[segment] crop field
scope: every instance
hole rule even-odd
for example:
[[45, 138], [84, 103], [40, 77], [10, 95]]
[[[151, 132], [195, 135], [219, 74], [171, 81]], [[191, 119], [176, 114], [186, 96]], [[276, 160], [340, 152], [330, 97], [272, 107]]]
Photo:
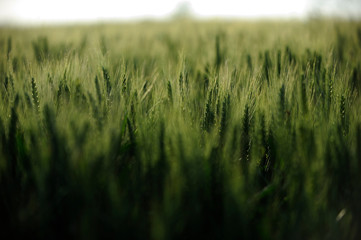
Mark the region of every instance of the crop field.
[[331, 20], [287, 21], [183, 21], [151, 22], [41, 27], [0, 27], [0, 238], [7, 236], [40, 239], [261, 239], [361, 239], [361, 23]]

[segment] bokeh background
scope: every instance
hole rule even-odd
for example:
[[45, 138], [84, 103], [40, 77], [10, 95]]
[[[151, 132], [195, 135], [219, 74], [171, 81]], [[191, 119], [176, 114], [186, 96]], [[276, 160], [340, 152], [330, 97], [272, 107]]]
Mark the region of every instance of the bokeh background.
[[43, 0], [0, 0], [0, 25], [19, 24], [25, 25], [32, 24], [42, 24], [91, 22], [108, 21], [123, 21], [146, 20], [150, 19], [163, 20], [182, 17], [190, 17], [199, 19], [220, 18], [236, 18], [257, 19], [261, 18], [294, 19], [305, 19], [319, 17], [333, 17], [351, 19], [359, 19], [361, 15], [361, 1], [357, 0], [300, 0], [296, 1], [280, 0], [255, 0], [251, 1], [245, 0], [240, 1], [228, 0], [217, 1], [197, 0], [188, 1], [176, 0], [155, 0], [151, 1], [139, 0], [128, 1], [100, 0], [55, 0], [51, 1]]

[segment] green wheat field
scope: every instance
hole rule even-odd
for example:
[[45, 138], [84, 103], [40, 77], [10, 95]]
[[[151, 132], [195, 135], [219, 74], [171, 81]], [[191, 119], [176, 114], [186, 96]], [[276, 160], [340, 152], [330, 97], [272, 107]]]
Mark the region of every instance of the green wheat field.
[[302, 21], [173, 21], [41, 27], [0, 27], [0, 220], [1, 236], [11, 236], [26, 239], [287, 239], [361, 239], [361, 22], [331, 20]]

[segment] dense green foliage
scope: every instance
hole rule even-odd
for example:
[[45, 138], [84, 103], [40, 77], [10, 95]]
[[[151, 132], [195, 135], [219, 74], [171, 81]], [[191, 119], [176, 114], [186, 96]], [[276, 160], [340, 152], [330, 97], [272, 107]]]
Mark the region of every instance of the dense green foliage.
[[88, 239], [105, 237], [153, 239], [361, 239], [361, 23], [351, 22], [321, 21], [295, 22], [183, 22], [111, 24], [107, 25], [39, 28], [1, 28], [0, 34], [0, 227], [16, 236], [51, 239], [55, 236], [64, 239], [74, 237]]

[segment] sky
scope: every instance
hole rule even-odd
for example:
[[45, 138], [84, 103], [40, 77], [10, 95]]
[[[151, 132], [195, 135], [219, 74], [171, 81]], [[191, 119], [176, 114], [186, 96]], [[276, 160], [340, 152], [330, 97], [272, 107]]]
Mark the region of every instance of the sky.
[[[206, 18], [223, 17], [230, 18], [234, 17], [239, 18], [304, 18], [308, 16], [310, 12], [316, 13], [338, 11], [342, 8], [346, 12], [346, 8], [343, 7], [345, 2], [361, 2], [360, 0], [300, 0], [296, 1], [286, 0], [219, 0], [215, 1], [209, 0], [190, 0], [185, 2], [184, 0], [109, 0], [65, 0], [0, 0], [0, 24], [15, 23], [24, 24], [78, 22], [117, 20], [150, 19], [148, 18], [166, 19], [173, 15], [180, 6], [189, 10], [195, 18]], [[360, 4], [356, 4], [358, 8], [355, 14], [361, 16]], [[353, 11], [355, 6], [347, 8], [348, 13]]]

